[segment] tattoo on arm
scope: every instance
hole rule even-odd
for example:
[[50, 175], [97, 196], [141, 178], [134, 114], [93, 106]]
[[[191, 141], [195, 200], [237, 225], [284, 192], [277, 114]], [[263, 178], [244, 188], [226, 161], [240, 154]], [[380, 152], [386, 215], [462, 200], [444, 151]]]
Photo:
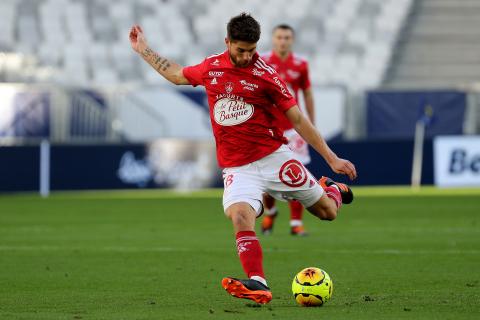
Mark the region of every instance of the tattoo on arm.
[[153, 53], [153, 52], [150, 48], [146, 48], [143, 52], [142, 54], [144, 58], [149, 58]]
[[158, 72], [163, 71], [167, 71], [170, 66], [171, 66], [170, 61], [166, 58], [162, 57], [149, 48], [147, 48], [142, 52], [143, 56]]

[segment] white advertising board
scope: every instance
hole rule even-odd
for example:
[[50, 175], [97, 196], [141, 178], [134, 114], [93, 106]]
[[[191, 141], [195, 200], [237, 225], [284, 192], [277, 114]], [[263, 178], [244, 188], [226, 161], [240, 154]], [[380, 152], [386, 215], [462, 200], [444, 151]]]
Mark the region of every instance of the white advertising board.
[[444, 136], [435, 138], [434, 143], [434, 164], [435, 184], [440, 187], [453, 187], [480, 186], [480, 136]]

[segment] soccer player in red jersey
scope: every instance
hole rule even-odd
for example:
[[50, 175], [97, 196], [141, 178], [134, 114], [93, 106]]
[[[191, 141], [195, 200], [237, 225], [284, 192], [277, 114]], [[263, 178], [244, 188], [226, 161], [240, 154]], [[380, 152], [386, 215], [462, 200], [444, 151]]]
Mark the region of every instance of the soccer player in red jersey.
[[[310, 82], [308, 64], [306, 60], [296, 55], [292, 51], [295, 33], [293, 28], [286, 24], [280, 24], [273, 29], [272, 38], [272, 51], [262, 56], [262, 58], [266, 63], [275, 68], [277, 72], [287, 85], [298, 103], [300, 100], [299, 91], [302, 91], [304, 97], [306, 114], [313, 125], [315, 117], [313, 95]], [[284, 131], [284, 136], [289, 140], [288, 145], [303, 165], [308, 165], [311, 160], [307, 143], [298, 133], [283, 112], [277, 111], [278, 126]], [[291, 234], [296, 235], [303, 236], [307, 235], [302, 222], [303, 208], [302, 204], [296, 200], [289, 201]], [[275, 219], [278, 213], [275, 203], [275, 199], [265, 192], [264, 197], [264, 203], [266, 210], [261, 226], [263, 234], [270, 234], [273, 229]]]
[[162, 76], [176, 85], [201, 85], [205, 87], [210, 108], [211, 121], [216, 143], [218, 164], [223, 168], [224, 186], [223, 206], [226, 216], [231, 219], [236, 237], [237, 252], [248, 279], [243, 280], [230, 277], [222, 278], [222, 286], [227, 292], [235, 297], [249, 299], [262, 304], [270, 302], [272, 295], [264, 276], [262, 249], [254, 231], [256, 218], [263, 212], [262, 193], [267, 192], [279, 199], [297, 199], [314, 215], [323, 220], [334, 220], [342, 203], [350, 203], [353, 199], [353, 194], [348, 186], [337, 183], [325, 177], [318, 182], [294, 156], [293, 152], [286, 146], [282, 131], [275, 125], [272, 110], [276, 108], [283, 111], [299, 133], [326, 161], [334, 172], [345, 174], [354, 179], [357, 175], [354, 165], [349, 161], [338, 157], [329, 147], [307, 118], [300, 112], [296, 102], [275, 70], [264, 62], [255, 51], [260, 35], [260, 25], [252, 16], [243, 13], [232, 18], [227, 25], [226, 51], [206, 58], [197, 65], [184, 67], [154, 52], [148, 45], [141, 27], [134, 24], [129, 33], [132, 48]]

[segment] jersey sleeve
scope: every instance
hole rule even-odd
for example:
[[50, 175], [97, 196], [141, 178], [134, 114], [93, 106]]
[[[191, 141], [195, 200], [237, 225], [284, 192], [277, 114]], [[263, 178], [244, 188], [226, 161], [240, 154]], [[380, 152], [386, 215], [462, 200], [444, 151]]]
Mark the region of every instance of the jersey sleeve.
[[303, 90], [306, 90], [310, 88], [311, 86], [311, 84], [309, 74], [309, 67], [307, 62], [305, 62], [305, 65], [302, 73], [301, 74], [300, 88]]
[[276, 72], [271, 77], [268, 82], [267, 89], [267, 93], [270, 98], [275, 105], [283, 112], [287, 111], [290, 108], [298, 104], [297, 102], [288, 89], [285, 83], [279, 76]]
[[202, 85], [204, 84], [203, 79], [203, 75], [205, 70], [205, 66], [206, 60], [205, 60], [200, 63], [196, 65], [184, 67], [182, 71], [185, 78], [189, 81], [192, 86]]

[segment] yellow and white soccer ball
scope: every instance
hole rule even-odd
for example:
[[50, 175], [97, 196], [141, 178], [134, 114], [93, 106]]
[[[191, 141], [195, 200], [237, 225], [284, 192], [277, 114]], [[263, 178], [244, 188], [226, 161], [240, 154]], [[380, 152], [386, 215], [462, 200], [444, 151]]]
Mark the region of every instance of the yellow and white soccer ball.
[[310, 267], [304, 269], [297, 274], [293, 280], [292, 285], [292, 291], [297, 303], [303, 306], [320, 306], [327, 302], [331, 298], [333, 290], [333, 282], [328, 274], [324, 270], [314, 267]]

